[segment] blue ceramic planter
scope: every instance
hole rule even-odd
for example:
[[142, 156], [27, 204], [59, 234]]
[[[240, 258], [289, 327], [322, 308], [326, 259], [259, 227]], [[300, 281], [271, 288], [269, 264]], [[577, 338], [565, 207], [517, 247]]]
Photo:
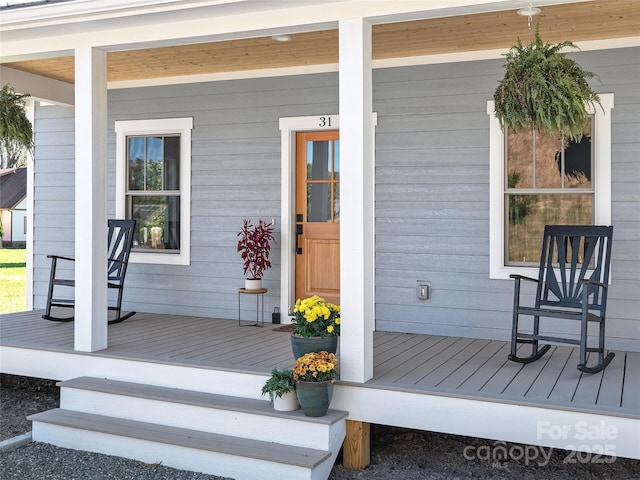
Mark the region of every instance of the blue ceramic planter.
[[301, 408], [306, 416], [319, 417], [326, 415], [332, 399], [334, 386], [332, 382], [328, 381], [320, 382], [304, 382], [298, 381], [296, 385], [296, 390]]
[[307, 353], [325, 351], [336, 354], [338, 345], [338, 336], [312, 337], [306, 338], [292, 334], [291, 338], [291, 342], [294, 359], [297, 359]]

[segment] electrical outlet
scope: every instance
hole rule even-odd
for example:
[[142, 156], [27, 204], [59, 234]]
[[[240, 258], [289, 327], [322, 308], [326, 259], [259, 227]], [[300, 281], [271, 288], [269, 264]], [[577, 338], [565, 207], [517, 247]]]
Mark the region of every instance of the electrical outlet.
[[422, 301], [427, 301], [427, 302], [431, 300], [431, 283], [424, 281], [418, 281], [417, 290], [417, 300]]

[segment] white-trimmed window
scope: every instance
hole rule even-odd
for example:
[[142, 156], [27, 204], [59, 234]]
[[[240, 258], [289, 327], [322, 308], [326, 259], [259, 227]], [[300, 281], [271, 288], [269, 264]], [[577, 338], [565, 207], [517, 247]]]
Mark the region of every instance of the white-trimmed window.
[[193, 118], [178, 118], [123, 121], [115, 121], [116, 143], [116, 214], [118, 218], [135, 219], [137, 222], [130, 262], [187, 265], [190, 261], [190, 230], [191, 134]]
[[590, 113], [590, 120], [581, 142], [572, 142], [556, 137], [525, 132], [515, 134], [507, 132], [506, 137], [494, 113], [494, 101], [487, 101], [487, 112], [490, 117], [490, 278], [504, 279], [515, 273], [536, 277], [544, 224], [592, 224], [609, 225], [611, 221], [611, 111], [613, 107], [613, 94], [601, 94], [602, 109], [597, 105]]

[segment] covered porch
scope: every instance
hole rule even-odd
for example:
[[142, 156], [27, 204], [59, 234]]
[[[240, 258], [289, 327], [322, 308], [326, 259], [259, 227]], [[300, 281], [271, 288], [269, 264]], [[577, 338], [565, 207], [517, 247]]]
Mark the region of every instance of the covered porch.
[[[554, 346], [546, 358], [524, 366], [507, 360], [508, 342], [493, 340], [374, 331], [374, 376], [364, 384], [339, 381], [331, 408], [347, 411], [349, 420], [390, 425], [536, 445], [640, 459], [640, 352], [619, 351], [607, 369], [597, 374], [583, 374], [576, 369], [578, 351], [573, 347]], [[268, 322], [262, 328], [239, 326], [237, 320], [139, 313], [127, 321], [108, 327], [109, 347], [95, 353], [73, 351], [73, 325], [42, 320], [40, 311], [0, 315], [0, 360], [3, 372], [22, 375], [64, 380], [86, 375], [249, 398], [259, 399], [261, 387], [273, 367], [284, 368], [293, 364], [288, 333]]]

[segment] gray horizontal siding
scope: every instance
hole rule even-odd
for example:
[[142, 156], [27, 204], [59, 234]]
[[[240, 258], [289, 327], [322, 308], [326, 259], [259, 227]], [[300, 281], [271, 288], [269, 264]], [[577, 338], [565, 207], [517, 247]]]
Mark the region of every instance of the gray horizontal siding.
[[[113, 215], [115, 198], [115, 143], [114, 122], [120, 120], [189, 116], [194, 118], [192, 137], [192, 219], [191, 266], [175, 266], [130, 264], [124, 300], [125, 308], [151, 312], [185, 314], [225, 318], [237, 318], [237, 289], [243, 285], [242, 264], [235, 247], [242, 219], [278, 219], [280, 214], [280, 117], [318, 114], [337, 111], [337, 74], [320, 75], [119, 90], [109, 91], [108, 174], [108, 213]], [[38, 187], [42, 187], [41, 197], [36, 206], [36, 214], [49, 215], [65, 210], [66, 235], [61, 234], [61, 227], [36, 230], [36, 248], [37, 252], [73, 254], [74, 190], [73, 110], [57, 108], [38, 109], [38, 126], [42, 128], [39, 158], [52, 158], [53, 163], [37, 169]], [[265, 298], [265, 311], [270, 312], [279, 301], [280, 251], [277, 243], [271, 257], [274, 268], [266, 273], [264, 282], [269, 291]], [[35, 305], [41, 308], [44, 304], [49, 271], [48, 262], [37, 262], [35, 272]]]
[[[376, 326], [381, 330], [506, 339], [509, 335], [513, 287], [511, 280], [489, 280], [489, 136], [486, 106], [503, 72], [504, 59], [374, 70], [374, 109], [378, 114], [376, 133]], [[338, 76], [334, 73], [117, 90], [109, 91], [108, 174], [109, 213], [115, 202], [115, 120], [188, 116], [194, 119], [192, 146], [192, 261], [190, 266], [130, 265], [124, 307], [143, 311], [227, 318], [237, 317], [237, 290], [243, 278], [240, 260], [234, 248], [242, 218], [276, 218], [276, 237], [280, 237], [280, 117], [315, 115], [338, 111]], [[639, 202], [640, 167], [640, 48], [570, 54], [601, 77], [602, 84], [593, 82], [597, 92], [616, 94], [612, 117], [612, 207], [614, 235], [613, 283], [610, 290], [609, 335], [612, 344], [640, 350], [640, 301], [636, 293], [640, 290], [640, 213]], [[74, 186], [73, 109], [49, 107], [37, 109], [35, 306], [43, 307], [49, 271], [47, 253], [73, 254]], [[265, 312], [279, 303], [280, 246], [276, 243], [272, 258], [275, 267], [265, 275]], [[416, 281], [431, 281], [433, 298], [427, 304], [416, 299]]]
[[[43, 306], [49, 278], [51, 262], [45, 255], [52, 254], [74, 256], [75, 192], [75, 160], [74, 113], [72, 108], [47, 106], [36, 108], [35, 132], [34, 207], [34, 307]], [[61, 264], [60, 267], [72, 276], [68, 270], [69, 266]]]
[[[488, 119], [486, 105], [503, 73], [501, 60], [485, 61], [377, 70], [374, 76], [374, 110], [378, 112], [376, 139], [376, 324], [381, 330], [507, 339], [510, 330], [513, 284], [507, 280], [489, 280], [489, 144]], [[614, 281], [611, 287], [608, 334], [611, 344], [638, 347], [640, 339], [640, 322], [637, 315], [640, 263], [640, 211], [638, 207], [640, 175], [640, 59], [639, 49], [622, 49], [603, 52], [578, 53], [576, 57], [584, 67], [600, 74], [602, 85], [593, 84], [597, 91], [615, 93], [615, 107], [612, 114], [612, 210], [615, 229], [613, 272]], [[431, 281], [432, 299], [426, 303], [416, 299], [417, 280]], [[572, 327], [557, 327], [563, 331]]]

